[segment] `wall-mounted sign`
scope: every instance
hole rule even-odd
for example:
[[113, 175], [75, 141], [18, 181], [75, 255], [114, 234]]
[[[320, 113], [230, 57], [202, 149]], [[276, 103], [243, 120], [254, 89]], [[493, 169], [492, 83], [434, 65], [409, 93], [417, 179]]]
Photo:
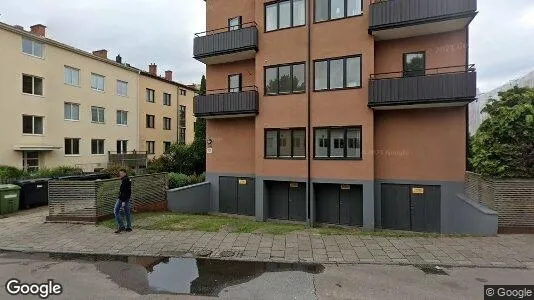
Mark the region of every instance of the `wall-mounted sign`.
[[350, 190], [350, 185], [344, 184], [342, 184], [341, 187], [342, 190]]
[[210, 147], [206, 148], [206, 150], [207, 154], [211, 154], [213, 151], [214, 150]]
[[247, 180], [245, 179], [239, 179], [238, 182], [240, 185], [246, 185], [247, 184]]
[[424, 188], [418, 188], [414, 187], [413, 189], [412, 187], [412, 194], [424, 194]]
[[300, 185], [296, 182], [291, 182], [290, 185], [291, 188], [298, 188], [299, 186]]

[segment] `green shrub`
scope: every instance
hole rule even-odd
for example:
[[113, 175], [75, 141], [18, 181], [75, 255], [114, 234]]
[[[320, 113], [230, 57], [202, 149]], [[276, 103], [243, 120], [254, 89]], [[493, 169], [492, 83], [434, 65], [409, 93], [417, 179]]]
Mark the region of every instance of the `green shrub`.
[[172, 189], [186, 186], [195, 184], [200, 183], [205, 181], [205, 176], [203, 175], [187, 175], [179, 173], [169, 173], [169, 189]]
[[49, 169], [43, 168], [38, 171], [29, 173], [27, 177], [38, 178], [51, 178], [65, 176], [83, 174], [83, 169], [67, 166], [60, 166], [55, 168]]
[[116, 164], [115, 165], [111, 165], [107, 168], [102, 171], [107, 174], [108, 174], [112, 177], [117, 177], [119, 176], [119, 172], [121, 169], [125, 169], [128, 176], [134, 176], [135, 174], [135, 172], [130, 168], [129, 167]]
[[0, 166], [0, 179], [5, 179], [3, 180], [12, 179], [16, 179], [24, 177], [24, 175], [25, 175], [23, 171], [18, 169], [14, 167], [8, 166]]

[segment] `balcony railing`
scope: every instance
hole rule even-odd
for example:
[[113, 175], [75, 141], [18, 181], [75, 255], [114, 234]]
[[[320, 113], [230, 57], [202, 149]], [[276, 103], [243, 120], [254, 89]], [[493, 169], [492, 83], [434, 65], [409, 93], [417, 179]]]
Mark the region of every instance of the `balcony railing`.
[[477, 0], [374, 0], [371, 5], [370, 10], [370, 17], [369, 32], [378, 39], [394, 39], [458, 30], [466, 27], [477, 13]]
[[200, 33], [195, 34], [194, 43], [194, 58], [206, 64], [216, 64], [236, 61], [250, 59], [254, 58], [258, 48], [258, 32], [256, 22], [251, 22], [236, 26], [221, 28]]
[[202, 117], [207, 118], [212, 117], [242, 117], [253, 116], [257, 114], [259, 110], [259, 95], [256, 86], [246, 86], [248, 87], [243, 87], [238, 91], [231, 91], [228, 89], [208, 90], [206, 95], [196, 96], [194, 100], [193, 110], [196, 117]]
[[465, 65], [461, 66], [453, 66], [427, 69], [416, 72], [412, 71], [408, 73], [402, 71], [377, 74], [372, 74], [370, 79], [368, 107], [383, 108], [410, 105], [437, 106], [435, 105], [444, 106], [461, 105], [473, 101], [476, 96], [476, 70], [474, 65]]

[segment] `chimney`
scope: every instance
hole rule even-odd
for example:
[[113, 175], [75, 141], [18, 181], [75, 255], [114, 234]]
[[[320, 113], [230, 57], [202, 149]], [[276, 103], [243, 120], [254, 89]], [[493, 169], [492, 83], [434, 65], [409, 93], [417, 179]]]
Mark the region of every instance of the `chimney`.
[[93, 55], [106, 59], [107, 59], [107, 50], [103, 49], [102, 50], [92, 51]]
[[156, 75], [157, 77], [157, 65], [153, 63], [149, 65], [149, 73], [153, 75]]
[[24, 27], [20, 25], [14, 25], [13, 27], [20, 30], [24, 30]]
[[37, 24], [30, 27], [30, 32], [35, 35], [42, 36], [40, 37], [45, 37], [46, 35], [46, 26], [45, 26], [41, 24]]
[[120, 64], [122, 64], [122, 57], [120, 55], [120, 54], [116, 56], [116, 62]]
[[165, 70], [165, 79], [169, 81], [172, 81], [173, 79], [173, 72], [171, 70], [167, 70], [166, 72]]

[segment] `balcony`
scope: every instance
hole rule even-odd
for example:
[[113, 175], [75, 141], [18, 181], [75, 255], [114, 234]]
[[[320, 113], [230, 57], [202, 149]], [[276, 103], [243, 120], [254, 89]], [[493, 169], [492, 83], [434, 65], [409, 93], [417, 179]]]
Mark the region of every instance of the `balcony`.
[[240, 25], [237, 27], [228, 27], [195, 34], [194, 43], [194, 58], [207, 65], [211, 65], [253, 59], [258, 49], [258, 32], [256, 23], [253, 22]]
[[228, 89], [222, 90], [215, 90], [207, 91], [207, 95], [197, 96], [195, 97], [193, 107], [194, 115], [197, 117], [210, 118], [225, 118], [248, 117], [257, 115], [259, 110], [259, 95], [256, 87], [254, 85], [249, 87], [243, 87], [241, 91], [229, 92]]
[[371, 75], [369, 90], [369, 95], [368, 106], [374, 109], [394, 109], [413, 108], [436, 107], [461, 106], [473, 101], [476, 96], [476, 71], [473, 64], [466, 66], [454, 66], [441, 68], [427, 69], [418, 76], [405, 76], [404, 72], [399, 72], [376, 74]]
[[468, 26], [477, 13], [477, 0], [374, 0], [370, 7], [371, 13], [369, 29], [369, 33], [373, 35], [376, 40], [384, 40], [397, 39], [460, 30]]

